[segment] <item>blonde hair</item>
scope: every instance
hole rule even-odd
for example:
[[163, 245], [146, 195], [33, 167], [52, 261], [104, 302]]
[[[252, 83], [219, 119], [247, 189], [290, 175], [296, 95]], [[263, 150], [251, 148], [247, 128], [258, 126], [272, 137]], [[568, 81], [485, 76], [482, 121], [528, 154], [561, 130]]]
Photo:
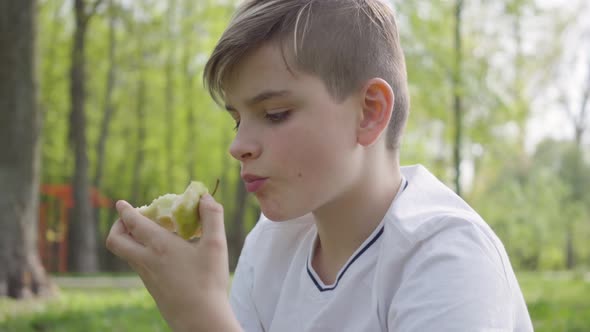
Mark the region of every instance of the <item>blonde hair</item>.
[[409, 99], [405, 61], [392, 8], [381, 0], [248, 0], [240, 6], [221, 37], [205, 67], [203, 79], [205, 85], [216, 102], [224, 98], [224, 82], [242, 59], [248, 54], [267, 43], [276, 43], [280, 45], [284, 60], [290, 70], [285, 52], [286, 48], [296, 70], [318, 76], [323, 81], [332, 97], [340, 102], [359, 89], [370, 78], [379, 77], [383, 79], [392, 87], [395, 97], [394, 109], [387, 133], [387, 144], [389, 149], [398, 149], [409, 111]]

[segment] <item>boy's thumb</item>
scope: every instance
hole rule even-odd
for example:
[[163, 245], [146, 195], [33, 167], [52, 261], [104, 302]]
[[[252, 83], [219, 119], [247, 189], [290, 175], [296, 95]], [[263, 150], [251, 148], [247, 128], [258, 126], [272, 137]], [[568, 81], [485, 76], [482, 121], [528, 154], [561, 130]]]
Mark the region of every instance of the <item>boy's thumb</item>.
[[202, 233], [201, 238], [216, 238], [225, 240], [224, 215], [223, 206], [215, 201], [213, 197], [209, 194], [204, 194], [201, 198], [199, 204], [199, 212], [202, 228]]

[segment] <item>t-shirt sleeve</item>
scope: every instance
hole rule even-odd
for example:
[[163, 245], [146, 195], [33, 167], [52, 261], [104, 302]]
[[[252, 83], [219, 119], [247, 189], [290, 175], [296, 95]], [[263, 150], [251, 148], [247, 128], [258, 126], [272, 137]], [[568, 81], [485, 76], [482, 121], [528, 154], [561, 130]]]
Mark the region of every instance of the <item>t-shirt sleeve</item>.
[[494, 241], [478, 226], [465, 222], [464, 225], [444, 229], [421, 241], [416, 247], [405, 267], [400, 287], [393, 298], [389, 309], [387, 321], [389, 331], [403, 332], [434, 331], [474, 331], [487, 332], [514, 331], [514, 309], [511, 287], [505, 272], [503, 260]]
[[263, 331], [254, 303], [252, 296], [252, 290], [254, 279], [254, 271], [252, 259], [253, 250], [252, 246], [256, 232], [253, 230], [247, 237], [241, 253], [235, 270], [230, 293], [230, 302], [232, 309], [242, 328], [246, 332], [254, 332]]

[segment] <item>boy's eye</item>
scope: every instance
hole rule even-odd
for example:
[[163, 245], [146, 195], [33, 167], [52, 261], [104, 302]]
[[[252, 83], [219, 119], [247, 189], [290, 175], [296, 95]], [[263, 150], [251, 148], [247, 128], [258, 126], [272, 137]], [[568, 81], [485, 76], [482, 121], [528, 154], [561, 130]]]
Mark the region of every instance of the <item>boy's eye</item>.
[[[264, 118], [270, 122], [274, 124], [279, 123], [284, 121], [289, 117], [291, 110], [286, 110], [282, 111], [276, 112], [271, 113], [267, 112], [264, 113]], [[235, 125], [233, 129], [235, 131], [239, 130], [240, 122], [241, 122], [239, 116], [232, 114], [233, 119], [234, 117]]]
[[289, 117], [290, 113], [290, 110], [286, 110], [284, 111], [273, 113], [265, 113], [265, 118], [269, 120], [270, 122], [275, 123], [279, 123], [285, 120]]
[[240, 123], [240, 117], [238, 113], [234, 111], [231, 111], [229, 112], [231, 116], [235, 123], [235, 127], [233, 128], [236, 132], [239, 127]]

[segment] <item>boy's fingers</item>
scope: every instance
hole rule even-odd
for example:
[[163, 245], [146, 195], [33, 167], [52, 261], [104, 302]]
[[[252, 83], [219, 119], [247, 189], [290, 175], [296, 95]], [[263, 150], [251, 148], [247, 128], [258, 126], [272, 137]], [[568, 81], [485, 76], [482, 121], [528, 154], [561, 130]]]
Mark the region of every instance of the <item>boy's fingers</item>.
[[131, 237], [121, 219], [118, 219], [112, 227], [106, 240], [106, 247], [116, 255], [128, 261], [136, 261], [142, 259], [146, 252], [146, 248]]
[[226, 244], [226, 237], [224, 223], [224, 217], [223, 206], [215, 201], [211, 195], [205, 193], [199, 203], [199, 213], [202, 224], [202, 233], [201, 240], [210, 240], [212, 239], [225, 246]]
[[116, 203], [116, 207], [122, 220], [124, 225], [134, 238], [136, 240], [141, 244], [146, 245], [150, 244], [155, 234], [164, 230], [158, 225], [142, 215], [132, 206], [124, 200], [120, 200]]

